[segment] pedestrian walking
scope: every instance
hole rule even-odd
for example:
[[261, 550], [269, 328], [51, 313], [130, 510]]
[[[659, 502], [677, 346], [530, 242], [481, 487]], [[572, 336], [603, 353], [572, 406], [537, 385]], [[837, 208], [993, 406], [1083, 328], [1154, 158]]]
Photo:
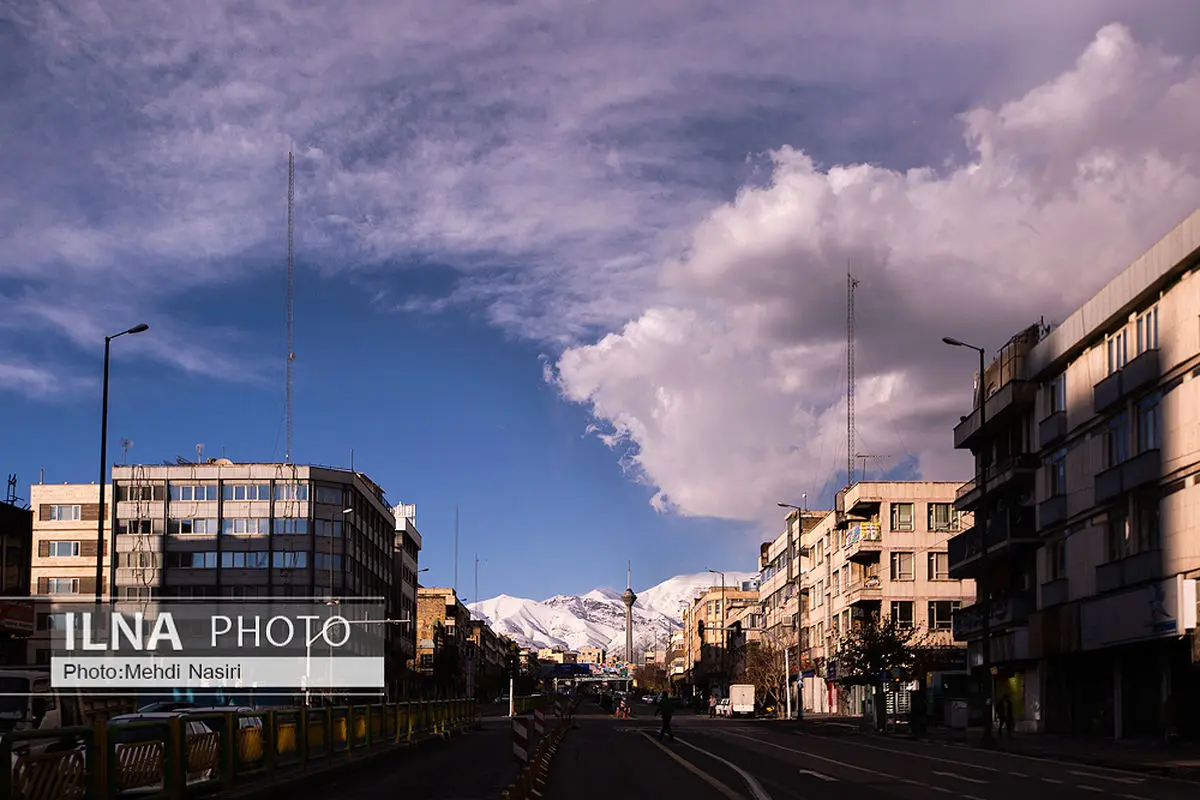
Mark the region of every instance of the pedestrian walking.
[[659, 735], [660, 740], [667, 736], [673, 743], [674, 737], [671, 722], [675, 707], [674, 700], [669, 694], [663, 693], [660, 699], [655, 712], [656, 716], [661, 716], [662, 720], [662, 724]]
[[717, 700], [715, 694], [711, 694], [709, 698], [709, 714], [710, 718], [715, 718], [716, 716]]

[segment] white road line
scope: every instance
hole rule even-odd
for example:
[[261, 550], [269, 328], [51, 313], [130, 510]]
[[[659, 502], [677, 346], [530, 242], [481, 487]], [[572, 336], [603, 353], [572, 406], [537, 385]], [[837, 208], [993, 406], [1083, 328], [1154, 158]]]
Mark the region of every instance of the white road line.
[[730, 800], [742, 800], [740, 795], [727, 785], [674, 752], [654, 739], [648, 734], [643, 734], [647, 740], [681, 765], [713, 787]]
[[1043, 777], [1041, 780], [1048, 783], [1062, 785], [1064, 781], [1052, 778]]
[[1010, 776], [1022, 778], [1028, 778], [1029, 776], [1028, 774], [1015, 771], [1012, 771], [1008, 773]]
[[[975, 763], [961, 761], [910, 751], [855, 742], [852, 746], [856, 748], [868, 749], [891, 753], [910, 758], [916, 758], [951, 765], [964, 767], [975, 770], [990, 772], [1000, 772], [1000, 769]], [[814, 735], [802, 733], [798, 735], [811, 737]]]
[[1103, 792], [1104, 790], [1097, 787], [1081, 784], [1077, 784], [1076, 788], [1087, 791], [1098, 792]]
[[815, 777], [825, 781], [834, 782], [838, 780], [838, 779], [813, 770], [801, 769], [799, 773]]
[[982, 800], [982, 798], [980, 798], [970, 795], [962, 795], [962, 800]]
[[760, 746], [765, 746], [797, 754], [865, 773], [903, 781], [907, 780], [896, 776], [818, 755], [804, 751], [786, 747], [771, 742], [738, 735], [732, 733], [728, 736], [745, 739], [751, 741]]
[[[754, 800], [773, 800], [758, 781], [749, 773], [737, 765], [711, 752], [683, 740], [676, 740], [678, 743], [697, 751], [723, 764], [738, 773], [745, 782]], [[741, 737], [756, 741], [752, 737]]]
[[984, 784], [988, 781], [968, 777], [948, 772], [933, 770], [931, 773], [940, 776], [953, 778], [977, 784]]
[[1069, 773], [1076, 776], [1101, 779], [1128, 784], [1132, 784], [1144, 782], [1144, 779], [1128, 777], [1104, 775], [1091, 772], [1070, 770]]
[[1129, 794], [1120, 794], [1117, 796], [1124, 798], [1127, 800], [1147, 800], [1149, 799], [1140, 796]]

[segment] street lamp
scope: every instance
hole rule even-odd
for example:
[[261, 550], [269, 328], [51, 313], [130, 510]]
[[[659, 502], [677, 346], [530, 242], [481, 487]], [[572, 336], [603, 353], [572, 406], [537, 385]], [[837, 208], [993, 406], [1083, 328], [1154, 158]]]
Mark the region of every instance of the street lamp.
[[721, 571], [710, 569], [706, 571], [715, 574], [719, 574], [721, 578], [721, 628], [723, 632], [721, 651], [721, 665], [723, 677], [729, 677], [724, 674], [727, 668], [727, 660], [726, 656], [728, 645], [728, 634], [726, 626], [726, 588], [725, 573]]
[[[304, 686], [305, 690], [305, 702], [306, 706], [310, 705], [311, 663], [311, 646], [317, 639], [325, 636], [335, 619], [331, 616], [321, 627], [317, 633], [310, 637], [306, 636], [306, 666]], [[347, 626], [377, 624], [389, 625], [394, 624], [411, 624], [412, 620], [408, 618], [375, 620], [350, 620], [343, 618], [336, 620], [337, 625], [343, 624]], [[330, 685], [324, 688], [332, 690], [332, 650], [329, 661], [329, 669]], [[333, 607], [337, 605], [334, 600], [326, 601], [326, 606]]]
[[[100, 475], [98, 491], [98, 506], [95, 602], [100, 605], [103, 595], [103, 558], [105, 547], [104, 533], [105, 513], [105, 487], [107, 479], [107, 426], [109, 381], [110, 347], [112, 340], [128, 334], [138, 334], [150, 329], [147, 324], [141, 323], [119, 333], [105, 337], [102, 396], [102, 416], [100, 450]], [[110, 554], [110, 570], [115, 574], [116, 559], [115, 552]]]
[[[980, 496], [979, 507], [975, 515], [975, 525], [979, 528], [981, 549], [980, 574], [976, 581], [983, 600], [981, 658], [985, 684], [986, 707], [982, 739], [986, 744], [993, 741], [992, 727], [993, 699], [993, 679], [991, 674], [990, 621], [990, 590], [987, 527], [990, 522], [985, 505], [986, 497], [987, 460], [985, 450], [981, 444], [976, 477], [976, 485]], [[985, 350], [952, 337], [943, 337], [942, 341], [947, 345], [977, 351], [979, 366], [978, 381], [979, 431], [983, 429], [986, 417]]]
[[[337, 536], [331, 535], [329, 549], [329, 583], [330, 601], [336, 603], [334, 592], [335, 591], [334, 580], [335, 573], [334, 564], [335, 558], [334, 545], [334, 541]], [[343, 508], [341, 511], [341, 536], [343, 543], [343, 552], [347, 552], [345, 542], [347, 541], [346, 518], [354, 513], [354, 508]], [[336, 531], [331, 531], [331, 533], [336, 533]]]

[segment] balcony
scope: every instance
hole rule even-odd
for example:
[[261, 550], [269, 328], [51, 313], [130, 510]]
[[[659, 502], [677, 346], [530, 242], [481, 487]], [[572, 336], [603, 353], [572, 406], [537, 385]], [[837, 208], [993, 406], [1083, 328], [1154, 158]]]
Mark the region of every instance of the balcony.
[[1094, 502], [1098, 504], [1106, 502], [1124, 493], [1158, 481], [1161, 476], [1161, 454], [1159, 448], [1145, 451], [1119, 464], [1096, 474], [1094, 480]]
[[1159, 577], [1162, 570], [1163, 553], [1158, 550], [1151, 550], [1096, 566], [1096, 590], [1098, 594], [1116, 590], [1123, 587], [1153, 580]]
[[1111, 374], [1093, 387], [1093, 411], [1097, 414], [1101, 414], [1119, 403], [1132, 394], [1154, 383], [1161, 375], [1161, 360], [1160, 351], [1156, 349], [1145, 351], [1130, 361], [1120, 370]]
[[1068, 508], [1067, 497], [1064, 493], [1049, 498], [1037, 505], [1037, 529], [1041, 533], [1065, 520], [1068, 515]]
[[947, 544], [948, 554], [948, 567], [950, 577], [957, 580], [967, 576], [964, 572], [978, 557], [982, 551], [982, 539], [981, 530], [977, 527], [972, 527], [949, 539]]
[[871, 561], [877, 561], [882, 548], [882, 534], [881, 525], [877, 522], [855, 522], [848, 525], [844, 544], [845, 556], [848, 560]]
[[1067, 416], [1066, 411], [1057, 411], [1040, 421], [1038, 428], [1038, 436], [1039, 448], [1043, 449], [1065, 437], [1068, 431]]
[[1027, 624], [1030, 614], [1036, 609], [1036, 600], [1032, 592], [1026, 592], [992, 600], [990, 604], [977, 603], [960, 610], [953, 615], [953, 637], [957, 640], [979, 638], [982, 634], [984, 620], [983, 615], [985, 606], [990, 606], [989, 622], [993, 634], [1014, 626]]
[[[985, 541], [989, 556], [1005, 556], [1018, 548], [1029, 546], [1040, 546], [1041, 540], [1034, 527], [1030, 509], [1018, 508], [996, 513], [989, 517], [984, 529], [979, 521], [970, 529], [950, 539], [947, 546], [950, 578], [957, 579], [974, 577]], [[986, 538], [981, 534], [986, 528]]]
[[1016, 489], [1028, 488], [1036, 473], [1039, 463], [1037, 455], [1022, 453], [998, 460], [987, 467], [985, 476], [986, 482], [982, 487], [976, 479], [963, 484], [956, 492], [955, 508], [961, 511], [972, 511], [983, 500], [985, 491], [989, 494], [997, 494]]
[[1069, 580], [1065, 578], [1060, 579], [1048, 582], [1041, 585], [1041, 608], [1047, 608], [1064, 604], [1069, 600]]
[[[985, 406], [986, 416], [983, 427], [988, 427], [994, 422], [998, 422], [1008, 418], [1011, 413], [1031, 407], [1036, 399], [1037, 386], [1025, 380], [1011, 380], [987, 398]], [[970, 446], [981, 431], [980, 420], [980, 411], [977, 407], [973, 412], [959, 423], [954, 430], [954, 445], [956, 449], [962, 449]]]
[[845, 598], [846, 605], [853, 605], [866, 602], [878, 602], [882, 600], [882, 590], [881, 581], [878, 575], [869, 575], [863, 579], [852, 584], [846, 589]]

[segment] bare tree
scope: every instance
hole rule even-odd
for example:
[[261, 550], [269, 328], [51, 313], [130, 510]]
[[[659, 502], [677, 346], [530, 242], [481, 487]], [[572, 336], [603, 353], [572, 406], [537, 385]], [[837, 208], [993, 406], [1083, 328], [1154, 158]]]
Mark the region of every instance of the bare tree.
[[745, 645], [741, 662], [741, 680], [756, 687], [756, 695], [765, 698], [769, 695], [774, 698], [781, 715], [786, 689], [785, 662], [784, 651], [767, 641], [749, 643]]

